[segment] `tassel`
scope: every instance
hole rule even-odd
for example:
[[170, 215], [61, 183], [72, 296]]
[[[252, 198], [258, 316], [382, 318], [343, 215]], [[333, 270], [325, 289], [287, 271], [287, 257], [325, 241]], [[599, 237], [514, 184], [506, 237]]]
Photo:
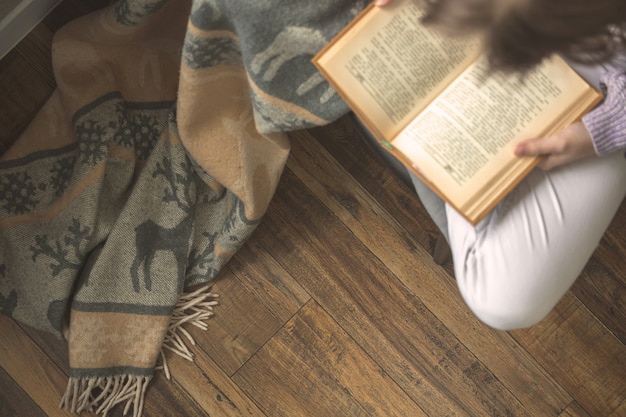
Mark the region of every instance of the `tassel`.
[[[118, 376], [81, 378], [70, 377], [66, 390], [61, 400], [59, 407], [73, 413], [80, 413], [84, 411], [94, 412], [106, 417], [109, 411], [117, 404], [124, 403], [124, 416], [133, 408], [133, 417], [141, 417], [144, 403], [145, 393], [152, 376], [117, 375]], [[172, 379], [164, 350], [171, 351], [189, 361], [193, 361], [193, 355], [188, 345], [195, 346], [195, 341], [191, 334], [181, 326], [188, 324], [195, 326], [203, 330], [208, 330], [208, 325], [204, 322], [214, 315], [213, 307], [219, 303], [214, 299], [220, 295], [210, 292], [210, 285], [206, 285], [190, 293], [183, 293], [174, 308], [160, 354], [162, 365], [156, 368], [163, 370], [167, 379]]]
[[205, 285], [190, 293], [183, 293], [176, 304], [173, 311], [167, 333], [161, 348], [161, 365], [156, 369], [162, 369], [169, 381], [171, 377], [165, 354], [166, 349], [180, 356], [189, 361], [193, 361], [193, 355], [188, 345], [195, 346], [196, 342], [190, 333], [181, 326], [189, 324], [206, 331], [209, 327], [205, 321], [214, 315], [213, 307], [219, 303], [215, 299], [220, 295], [210, 292], [211, 285]]
[[[126, 402], [124, 410], [124, 416], [133, 406], [133, 417], [141, 417], [146, 389], [153, 376], [118, 375], [118, 376], [91, 378], [70, 378], [66, 391], [61, 400], [59, 407], [67, 411], [78, 414], [84, 411], [94, 412], [106, 417], [111, 408], [118, 404]], [[102, 392], [95, 398], [94, 393], [96, 389]]]

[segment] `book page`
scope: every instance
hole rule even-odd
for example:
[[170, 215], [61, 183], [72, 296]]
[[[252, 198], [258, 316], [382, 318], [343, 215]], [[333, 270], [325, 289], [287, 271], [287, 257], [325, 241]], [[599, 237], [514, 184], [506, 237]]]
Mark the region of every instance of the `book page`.
[[597, 95], [586, 97], [593, 89], [579, 77], [559, 58], [555, 58], [522, 77], [497, 73], [488, 73], [486, 59], [482, 58], [459, 78], [391, 142], [394, 148], [401, 151], [436, 189], [445, 190], [446, 199], [462, 211], [492, 196], [488, 188], [495, 188], [495, 193], [502, 192], [518, 174], [535, 162], [530, 158], [518, 158], [513, 155], [515, 145], [521, 140], [548, 135], [579, 117], [580, 108], [586, 108], [597, 99]]
[[365, 14], [316, 58], [316, 63], [362, 121], [381, 139], [390, 140], [478, 55], [478, 43], [475, 38], [454, 39], [446, 38], [421, 25], [420, 18], [424, 14], [421, 0], [398, 0], [384, 8], [369, 8]]

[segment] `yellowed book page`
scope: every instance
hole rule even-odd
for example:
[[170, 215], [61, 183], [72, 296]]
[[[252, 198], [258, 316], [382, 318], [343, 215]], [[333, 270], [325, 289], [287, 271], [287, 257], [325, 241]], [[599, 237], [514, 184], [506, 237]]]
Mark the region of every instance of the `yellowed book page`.
[[589, 95], [595, 90], [573, 72], [560, 58], [556, 57], [522, 78], [496, 73], [488, 74], [486, 60], [482, 58], [459, 78], [391, 142], [394, 147], [406, 155], [420, 173], [455, 207], [461, 211], [469, 210], [477, 204], [486, 204], [484, 200], [505, 190], [517, 175], [533, 162], [530, 158], [518, 158], [514, 156], [514, 147], [520, 140], [547, 135], [568, 124], [580, 117], [580, 108], [589, 108], [591, 102], [596, 100], [596, 95]]
[[372, 8], [352, 26], [350, 30], [337, 40], [316, 60], [323, 72], [355, 112], [380, 139], [388, 140], [397, 134], [417, 114], [478, 55], [478, 42], [474, 39], [455, 39], [445, 38], [420, 24], [420, 19], [423, 14], [423, 3], [418, 0], [397, 0], [385, 8]]

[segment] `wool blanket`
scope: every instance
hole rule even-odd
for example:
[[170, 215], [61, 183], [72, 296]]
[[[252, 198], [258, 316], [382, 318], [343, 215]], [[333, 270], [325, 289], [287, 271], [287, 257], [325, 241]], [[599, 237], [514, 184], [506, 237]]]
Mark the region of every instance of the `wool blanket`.
[[0, 162], [0, 311], [20, 322], [66, 337], [69, 345], [70, 379], [61, 406], [75, 412], [90, 410], [104, 414], [121, 402], [137, 416], [141, 414], [144, 395], [164, 346], [183, 348], [179, 324], [207, 319], [216, 300], [207, 287], [261, 221], [279, 180], [291, 147], [285, 132], [326, 124], [347, 113], [348, 108], [310, 63], [311, 58], [367, 4], [365, 0], [120, 0], [106, 8], [72, 21], [55, 34], [52, 47], [53, 70], [58, 88]]

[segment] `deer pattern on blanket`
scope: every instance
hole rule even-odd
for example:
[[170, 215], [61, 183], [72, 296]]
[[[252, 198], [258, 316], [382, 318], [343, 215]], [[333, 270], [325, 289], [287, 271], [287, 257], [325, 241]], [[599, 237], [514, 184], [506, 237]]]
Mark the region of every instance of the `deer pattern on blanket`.
[[[365, 6], [370, 0], [116, 0], [111, 6], [69, 22], [55, 34], [52, 51], [56, 90], [22, 135], [0, 161], [0, 312], [18, 321], [61, 336], [67, 328], [71, 380], [61, 402], [68, 410], [81, 412], [96, 397], [108, 407], [127, 399], [139, 417], [146, 383], [150, 380], [173, 312], [183, 290], [201, 283], [205, 288], [253, 232], [266, 211], [287, 160], [289, 145], [286, 131], [323, 125], [348, 113], [348, 107], [320, 77], [310, 59]], [[109, 391], [113, 383], [119, 390]]]
[[[157, 164], [156, 170], [152, 173], [152, 177], [157, 178], [161, 177], [167, 190], [163, 200], [171, 202], [182, 211], [184, 217], [181, 221], [172, 227], [162, 226], [150, 219], [135, 227], [135, 243], [136, 255], [130, 270], [134, 292], [140, 292], [140, 267], [143, 263], [143, 281], [146, 291], [152, 291], [151, 266], [158, 251], [170, 251], [176, 262], [176, 275], [180, 283], [184, 280], [190, 238], [194, 219], [192, 214], [194, 207], [190, 197], [192, 176], [178, 175], [171, 169], [171, 161], [165, 157], [161, 162]], [[184, 162], [183, 171], [191, 164]]]
[[[301, 56], [312, 57], [325, 46], [328, 40], [320, 30], [304, 27], [288, 26], [278, 34], [271, 44], [266, 49], [255, 55], [250, 64], [250, 68], [254, 74], [260, 74], [264, 82], [269, 82], [273, 80], [282, 66], [286, 64], [291, 60]], [[299, 96], [312, 90], [316, 86], [323, 83], [325, 79], [318, 73], [313, 73], [307, 80], [296, 88], [296, 92]], [[326, 86], [326, 90], [319, 99], [323, 103], [327, 102], [334, 93], [334, 91], [330, 86]]]
[[[186, 286], [211, 280], [258, 224], [258, 220], [247, 220], [243, 202], [218, 184], [190, 156], [177, 138], [176, 114], [171, 102], [151, 103], [126, 102], [115, 92], [95, 100], [76, 113], [73, 124], [79, 143], [3, 164], [0, 174], [0, 226], [14, 230], [0, 252], [0, 312], [42, 329], [60, 334], [64, 317], [70, 305], [88, 309], [107, 301], [112, 302], [123, 292], [127, 309], [153, 303], [149, 293], [154, 291], [163, 292], [168, 289], [175, 296]], [[49, 278], [38, 281], [37, 290], [51, 298], [47, 304], [27, 296], [20, 287], [14, 288], [6, 278], [17, 271], [26, 276]], [[10, 199], [10, 189], [28, 191], [24, 198]], [[50, 221], [30, 221], [31, 212]], [[59, 204], [65, 204], [63, 211], [55, 217]], [[81, 290], [69, 298], [73, 287]]]
[[[163, 225], [157, 220], [149, 219], [134, 227], [136, 253], [130, 269], [133, 291], [152, 290], [153, 263], [159, 253], [168, 252], [175, 261], [175, 275], [181, 291], [184, 284], [196, 279], [206, 280], [216, 275], [223, 260], [215, 251], [221, 248], [219, 239], [234, 242], [241, 240], [230, 227], [236, 231], [238, 223], [242, 221], [252, 228], [258, 223], [245, 219], [242, 202], [221, 190], [207, 190], [205, 184], [213, 181], [206, 172], [187, 157], [181, 160], [177, 170], [170, 159], [164, 156], [151, 173], [151, 177], [163, 184], [162, 204], [169, 205], [181, 214], [162, 215], [167, 209], [159, 209], [157, 213], [168, 220], [179, 219], [172, 225]], [[211, 227], [196, 216], [196, 209], [201, 211], [208, 206], [212, 206], [214, 211], [221, 204], [225, 207], [218, 211], [224, 214], [219, 230], [211, 231]], [[194, 229], [198, 229], [199, 236], [192, 236]]]
[[[243, 64], [248, 73], [257, 129], [262, 133], [279, 132], [307, 128], [325, 124], [348, 111], [348, 107], [310, 62], [314, 55], [326, 45], [332, 37], [361, 11], [369, 3], [364, 0], [356, 0], [350, 3], [331, 0], [322, 0], [315, 2], [296, 0], [284, 7], [271, 0], [260, 0], [253, 2], [238, 0], [194, 0], [192, 6], [190, 21], [198, 31], [187, 31], [183, 53], [184, 62], [191, 68], [199, 70], [218, 65]], [[239, 25], [239, 21], [256, 21], [257, 24]]]
[[[278, 12], [276, 8], [287, 3], [270, 0], [120, 0], [100, 17], [87, 17], [82, 26], [91, 27], [83, 41], [91, 62], [70, 59], [72, 53], [56, 54], [55, 63], [67, 104], [54, 95], [35, 128], [28, 130], [25, 140], [40, 144], [45, 136], [47, 149], [0, 163], [0, 231], [5, 239], [0, 250], [0, 301], [2, 312], [31, 325], [58, 333], [69, 302], [82, 306], [106, 303], [155, 304], [153, 295], [157, 290], [177, 295], [184, 284], [210, 281], [253, 230], [260, 218], [248, 219], [244, 201], [197, 166], [177, 135], [175, 71], [181, 63], [199, 75], [216, 67], [241, 69], [247, 75], [249, 102], [257, 130], [263, 134], [306, 128], [328, 123], [349, 111], [346, 105], [322, 79], [309, 60], [369, 2], [365, 0], [348, 2], [295, 0]], [[106, 43], [90, 42], [92, 33], [107, 38], [112, 46], [126, 36], [140, 54], [108, 56], [115, 48], [98, 48]], [[174, 29], [165, 37], [160, 25], [188, 12], [180, 10], [190, 4], [189, 27]], [[57, 51], [74, 51], [73, 37], [81, 32], [72, 27], [55, 38]], [[175, 276], [166, 291], [159, 280], [163, 274]], [[28, 285], [13, 276], [36, 278], [37, 285]], [[106, 75], [108, 70], [128, 78], [116, 86], [117, 78]], [[57, 131], [45, 128], [49, 121], [60, 122]], [[154, 43], [144, 41], [145, 34], [158, 35]], [[124, 26], [124, 30], [107, 32], [114, 23]], [[157, 301], [163, 306], [176, 301], [170, 299]], [[224, 146], [218, 139], [206, 146]], [[207, 96], [205, 100], [220, 100], [224, 98]], [[64, 106], [77, 100], [75, 108]], [[104, 62], [112, 67], [96, 67]]]

